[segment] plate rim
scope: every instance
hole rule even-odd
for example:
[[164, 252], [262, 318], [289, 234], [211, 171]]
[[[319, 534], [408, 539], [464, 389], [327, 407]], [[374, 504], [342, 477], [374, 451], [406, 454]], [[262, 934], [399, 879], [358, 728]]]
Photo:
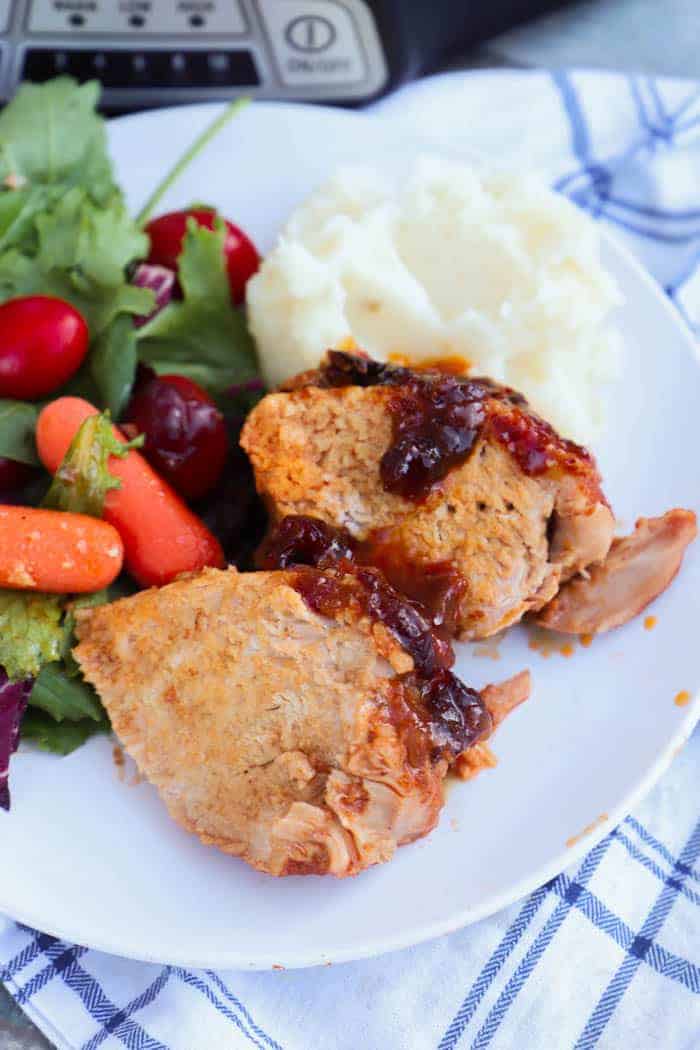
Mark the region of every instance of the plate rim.
[[[627, 793], [591, 831], [585, 833], [571, 846], [563, 845], [551, 860], [503, 892], [484, 896], [480, 905], [461, 909], [449, 917], [414, 926], [390, 937], [384, 934], [366, 938], [362, 944], [342, 945], [331, 953], [306, 949], [282, 955], [268, 951], [258, 953], [254, 959], [233, 949], [219, 950], [203, 956], [186, 952], [162, 954], [131, 949], [106, 936], [91, 937], [84, 943], [93, 950], [142, 962], [198, 968], [268, 971], [272, 969], [301, 969], [366, 959], [405, 949], [463, 929], [516, 903], [581, 859], [599, 844], [640, 802], [668, 769], [673, 759], [686, 743], [700, 720], [700, 689], [699, 685], [675, 733]], [[602, 243], [617, 256], [656, 301], [685, 344], [696, 365], [700, 366], [700, 348], [689, 329], [658, 283], [631, 251], [602, 224], [596, 223]], [[216, 114], [225, 107], [225, 103], [211, 102], [163, 107], [113, 118], [107, 122], [109, 126], [157, 121], [163, 114], [206, 113]], [[344, 121], [365, 123], [374, 119], [370, 114], [323, 105], [261, 101], [255, 103], [255, 109], [307, 113], [311, 110]], [[0, 899], [0, 913], [17, 922], [74, 944], [76, 938], [67, 925], [60, 922], [47, 924], [43, 916], [37, 920], [31, 909], [17, 910]], [[399, 135], [404, 140], [437, 152], [437, 147], [416, 136]]]

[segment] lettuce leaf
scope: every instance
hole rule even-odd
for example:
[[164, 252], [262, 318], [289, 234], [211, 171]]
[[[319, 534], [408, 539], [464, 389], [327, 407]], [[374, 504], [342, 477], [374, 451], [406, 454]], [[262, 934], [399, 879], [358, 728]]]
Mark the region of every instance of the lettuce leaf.
[[34, 436], [38, 414], [37, 406], [28, 403], [10, 399], [0, 399], [0, 456], [15, 460], [30, 465], [38, 465], [39, 461], [36, 451]]
[[90, 359], [90, 372], [97, 389], [99, 401], [111, 414], [114, 419], [119, 418], [129, 399], [134, 382], [138, 360], [136, 331], [132, 317], [122, 313], [100, 334], [92, 351]]
[[171, 302], [137, 332], [139, 357], [160, 373], [175, 372], [189, 377], [214, 394], [222, 393], [230, 387], [256, 377], [258, 373], [254, 346], [243, 312], [234, 307], [231, 301], [223, 253], [226, 230], [222, 220], [217, 220], [214, 231], [199, 226], [190, 218], [178, 264], [183, 301]]
[[97, 203], [104, 201], [115, 188], [108, 154], [104, 122], [96, 111], [100, 90], [99, 84], [95, 81], [79, 86], [70, 77], [60, 77], [43, 84], [24, 84], [0, 115], [0, 182], [7, 183], [11, 180], [20, 185], [38, 185], [48, 188], [58, 187], [63, 191], [74, 185], [83, 186]]
[[36, 678], [43, 664], [59, 660], [62, 656], [64, 644], [64, 633], [61, 621], [63, 609], [60, 597], [29, 592], [0, 590], [0, 663], [10, 680], [14, 681], [28, 677]]
[[[80, 744], [92, 733], [109, 731], [110, 723], [99, 697], [92, 685], [85, 681], [71, 651], [75, 643], [75, 611], [82, 608], [94, 607], [112, 601], [131, 592], [131, 587], [121, 581], [117, 581], [108, 588], [98, 592], [79, 596], [67, 605], [63, 622], [63, 662], [44, 665], [29, 695], [30, 727], [34, 726], [34, 736], [29, 736], [45, 750], [63, 755]], [[26, 735], [22, 723], [22, 736]]]
[[9, 808], [7, 781], [10, 754], [17, 748], [11, 733], [14, 715], [18, 724], [28, 702], [29, 706], [21, 724], [21, 738], [32, 738], [46, 750], [64, 755], [78, 746], [93, 732], [109, 731], [109, 721], [96, 692], [82, 677], [71, 652], [74, 641], [74, 610], [79, 607], [93, 606], [109, 601], [119, 593], [111, 589], [82, 596], [65, 607], [65, 599], [59, 596], [22, 592], [0, 591], [0, 671], [0, 807]]
[[76, 187], [64, 194], [54, 209], [37, 216], [36, 224], [39, 238], [37, 255], [41, 265], [47, 272], [54, 270], [66, 270], [75, 276], [77, 286], [85, 286], [91, 283], [96, 286], [114, 287], [125, 283], [125, 270], [131, 261], [147, 253], [149, 245], [147, 236], [136, 227], [127, 210], [120, 192], [115, 190], [108, 200], [96, 206], [85, 189]]
[[[67, 300], [85, 317], [90, 335], [90, 354], [81, 372], [56, 394], [79, 393], [113, 409], [124, 404], [133, 381], [135, 350], [127, 337], [132, 317], [150, 313], [156, 300], [151, 289], [135, 287], [128, 278], [132, 263], [148, 254], [148, 238], [130, 214], [115, 179], [108, 151], [104, 121], [96, 111], [100, 88], [96, 82], [80, 85], [66, 76], [38, 85], [24, 84], [0, 115], [0, 302], [17, 296], [33, 294], [53, 295]], [[13, 459], [11, 433], [0, 417], [0, 454]], [[105, 362], [104, 349], [92, 368], [92, 357], [109, 334], [109, 356]], [[126, 365], [113, 377], [110, 369], [120, 363], [119, 344], [124, 343]]]
[[59, 724], [46, 712], [30, 707], [26, 712], [21, 724], [21, 740], [32, 740], [40, 749], [63, 756], [69, 754], [80, 746], [91, 736], [97, 732], [110, 732], [110, 724], [106, 718], [100, 723], [88, 718], [75, 722], [64, 721]]
[[115, 191], [107, 201], [99, 205], [94, 204], [85, 188], [75, 187], [62, 195], [53, 208], [39, 212], [33, 218], [35, 237], [32, 247], [22, 250], [14, 246], [0, 253], [0, 295], [3, 299], [30, 294], [48, 294], [67, 299], [85, 318], [93, 340], [120, 314], [138, 315], [150, 312], [156, 299], [150, 289], [136, 287], [126, 280], [126, 268], [135, 259], [148, 253], [148, 239], [134, 224], [119, 193]]
[[36, 216], [52, 209], [72, 187], [81, 187], [95, 204], [102, 205], [117, 190], [108, 153], [104, 122], [96, 111], [100, 86], [95, 82], [79, 86], [67, 76], [40, 85], [24, 84], [0, 115], [0, 183], [5, 189], [0, 195], [0, 252], [16, 247], [31, 254], [36, 250], [37, 238], [34, 222]]
[[51, 663], [43, 666], [32, 688], [29, 701], [32, 707], [40, 708], [51, 716], [56, 722], [76, 721], [86, 718], [102, 723], [105, 719], [105, 712], [94, 689], [80, 677], [70, 676], [65, 668], [59, 663]]

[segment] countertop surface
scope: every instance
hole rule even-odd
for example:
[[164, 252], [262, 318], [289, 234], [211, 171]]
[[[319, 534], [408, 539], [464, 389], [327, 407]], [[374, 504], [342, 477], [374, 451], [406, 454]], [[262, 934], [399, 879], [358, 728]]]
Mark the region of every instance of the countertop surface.
[[[451, 63], [450, 69], [482, 68], [488, 65], [526, 67], [586, 67], [671, 76], [700, 77], [700, 4], [695, 0], [582, 0], [561, 10], [493, 39], [488, 44]], [[51, 1045], [26, 1017], [0, 984], [0, 1050], [44, 1050]]]

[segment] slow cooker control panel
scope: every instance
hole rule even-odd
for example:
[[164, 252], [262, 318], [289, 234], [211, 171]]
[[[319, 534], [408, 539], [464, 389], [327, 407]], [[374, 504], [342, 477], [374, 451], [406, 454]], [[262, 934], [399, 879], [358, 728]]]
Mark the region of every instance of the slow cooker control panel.
[[379, 93], [387, 80], [387, 65], [373, 15], [364, 0], [0, 0], [0, 90], [6, 99], [22, 79], [41, 81], [60, 74], [69, 74], [81, 81], [96, 78], [104, 84], [104, 105], [125, 108], [184, 101], [213, 100], [244, 92], [260, 98], [323, 101], [359, 101]]

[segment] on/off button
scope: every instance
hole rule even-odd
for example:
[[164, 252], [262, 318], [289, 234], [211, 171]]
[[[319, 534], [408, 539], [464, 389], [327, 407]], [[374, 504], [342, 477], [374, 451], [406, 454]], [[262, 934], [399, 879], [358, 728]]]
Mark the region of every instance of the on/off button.
[[313, 15], [300, 15], [287, 24], [285, 31], [285, 39], [288, 45], [295, 51], [308, 54], [318, 54], [333, 46], [337, 38], [337, 34], [334, 24], [326, 18], [317, 14]]
[[286, 85], [293, 86], [361, 83], [367, 76], [361, 47], [356, 28], [348, 11], [333, 0], [258, 0], [282, 80]]

